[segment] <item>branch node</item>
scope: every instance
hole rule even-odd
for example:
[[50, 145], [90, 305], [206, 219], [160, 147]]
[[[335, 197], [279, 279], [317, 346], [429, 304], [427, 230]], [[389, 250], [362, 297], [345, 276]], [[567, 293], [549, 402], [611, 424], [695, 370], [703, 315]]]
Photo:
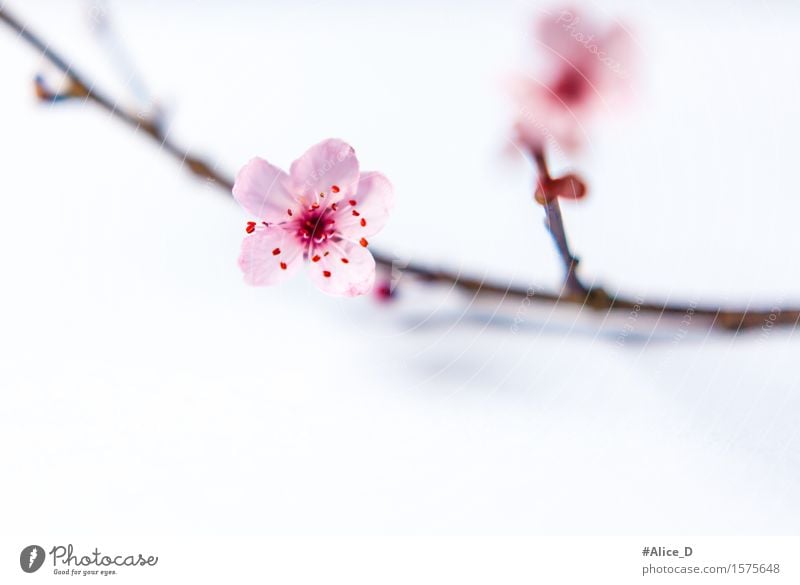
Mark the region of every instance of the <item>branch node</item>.
[[58, 103], [77, 98], [85, 98], [89, 96], [89, 91], [87, 87], [72, 77], [66, 77], [65, 82], [66, 88], [58, 91], [52, 89], [46, 81], [43, 74], [37, 74], [34, 79], [34, 90], [38, 99], [41, 101], [49, 103]]

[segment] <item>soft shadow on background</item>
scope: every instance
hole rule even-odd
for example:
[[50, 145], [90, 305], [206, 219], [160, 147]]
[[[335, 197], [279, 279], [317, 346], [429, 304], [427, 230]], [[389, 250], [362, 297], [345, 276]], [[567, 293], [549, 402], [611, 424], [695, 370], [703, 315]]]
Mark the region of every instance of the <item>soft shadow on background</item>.
[[[234, 203], [181, 170], [147, 141], [90, 106], [36, 104], [30, 80], [43, 66], [36, 54], [1, 30], [0, 257], [4, 278], [0, 340], [0, 461], [9, 479], [1, 490], [4, 524], [26, 534], [57, 525], [108, 535], [145, 533], [157, 525], [161, 534], [410, 533], [792, 533], [800, 522], [797, 343], [790, 330], [650, 338], [649, 330], [623, 339], [587, 315], [531, 308], [517, 333], [506, 320], [519, 309], [470, 302], [452, 291], [404, 288], [396, 305], [324, 297], [303, 276], [276, 290], [245, 288], [236, 261], [246, 218]], [[169, 114], [170, 132], [234, 170], [255, 154], [285, 167], [310, 145], [328, 136], [342, 137], [357, 148], [363, 168], [380, 168], [396, 184], [397, 209], [376, 244], [415, 259], [525, 283], [556, 284], [560, 269], [530, 194], [532, 171], [526, 162], [506, 155], [510, 111], [501, 80], [523, 64], [529, 21], [543, 5], [521, 2], [371, 4], [366, 2], [184, 3], [109, 3], [114, 23], [143, 78]], [[564, 207], [572, 240], [590, 279], [660, 298], [768, 303], [800, 299], [800, 280], [789, 256], [797, 249], [795, 164], [800, 70], [795, 45], [799, 8], [782, 2], [644, 4], [630, 1], [587, 5], [601, 18], [620, 17], [634, 26], [643, 61], [634, 106], [598, 122], [586, 152], [569, 163], [587, 176], [594, 190], [585, 205]], [[89, 2], [6, 2], [115, 95], [129, 95], [89, 30]], [[38, 507], [14, 506], [31, 498]]]

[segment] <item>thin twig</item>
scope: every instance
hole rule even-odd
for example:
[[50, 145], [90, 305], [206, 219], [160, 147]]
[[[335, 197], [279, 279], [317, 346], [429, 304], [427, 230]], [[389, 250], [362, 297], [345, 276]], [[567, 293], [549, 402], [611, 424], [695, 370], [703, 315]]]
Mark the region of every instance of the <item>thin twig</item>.
[[[524, 287], [476, 278], [415, 263], [396, 262], [393, 256], [372, 250], [376, 261], [384, 269], [410, 276], [420, 281], [451, 286], [473, 295], [499, 296], [508, 299], [526, 299], [531, 302], [585, 306], [598, 311], [633, 312], [662, 316], [705, 318], [714, 327], [737, 331], [741, 329], [780, 325], [796, 325], [800, 319], [800, 308], [745, 309], [729, 309], [712, 306], [697, 306], [693, 304], [646, 302], [619, 294], [611, 297], [602, 289], [587, 289], [582, 285], [576, 285], [575, 266], [578, 262], [569, 251], [563, 231], [558, 231], [560, 215], [554, 205], [548, 212], [548, 225], [563, 259], [567, 261], [567, 282], [571, 283], [560, 294], [528, 286]], [[117, 107], [116, 103], [80, 73], [64, 58], [5, 9], [0, 5], [0, 19], [68, 78], [72, 85], [71, 94], [96, 104], [118, 120], [135, 129], [143, 131], [176, 160], [184, 164], [194, 175], [212, 182], [230, 196], [234, 181], [226, 174], [217, 170], [217, 166], [199, 158], [167, 136], [158, 124]]]
[[108, 112], [113, 116], [136, 130], [141, 130], [158, 142], [164, 150], [183, 163], [196, 175], [214, 182], [230, 194], [234, 181], [218, 171], [207, 162], [193, 155], [164, 134], [161, 128], [152, 121], [128, 112], [118, 107], [115, 102], [77, 71], [61, 56], [39, 37], [9, 13], [7, 9], [0, 7], [0, 19], [16, 32], [25, 41], [40, 51], [43, 57], [64, 73], [73, 85], [72, 94], [93, 102]]
[[[554, 241], [557, 250], [564, 265], [564, 288], [573, 294], [588, 294], [589, 290], [581, 281], [577, 275], [577, 268], [579, 261], [572, 253], [569, 247], [559, 202], [557, 197], [546, 197], [543, 205], [545, 209], [546, 217], [545, 225]], [[543, 193], [546, 189], [546, 185], [551, 179], [544, 152], [541, 148], [534, 148], [531, 153], [537, 168], [538, 174], [537, 180]]]

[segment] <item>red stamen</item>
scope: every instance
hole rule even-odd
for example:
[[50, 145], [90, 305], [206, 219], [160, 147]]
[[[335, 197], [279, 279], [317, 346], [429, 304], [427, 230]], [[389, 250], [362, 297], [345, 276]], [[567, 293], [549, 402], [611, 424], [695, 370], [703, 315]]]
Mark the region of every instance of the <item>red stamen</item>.
[[360, 222], [360, 224], [362, 227], [366, 227], [367, 223], [365, 218], [362, 218]]
[[292, 217], [293, 213], [291, 209], [288, 209], [287, 212], [290, 217], [291, 215]]
[[360, 214], [356, 209], [352, 210], [352, 215], [357, 217], [361, 215]]
[[340, 188], [336, 185], [333, 185], [331, 188], [332, 192], [334, 193], [338, 193], [340, 192]]
[[287, 264], [284, 262], [280, 262], [280, 265], [281, 269], [286, 270], [287, 268]]
[[360, 242], [361, 246], [366, 247], [368, 246], [368, 242], [365, 238], [361, 237]]
[[350, 261], [346, 258], [341, 258], [341, 262], [345, 264], [348, 264], [349, 262]]
[[272, 252], [273, 255], [279, 255], [281, 252], [280, 248], [274, 248]]
[[319, 255], [316, 255], [312, 257], [312, 262], [317, 262], [321, 259]]
[[348, 201], [351, 206], [355, 206], [357, 203], [357, 201], [353, 199], [352, 199]]
[[338, 204], [334, 203], [331, 205], [331, 209], [334, 211], [338, 210], [337, 209], [337, 205]]
[[329, 271], [325, 270], [324, 272], [323, 270], [323, 276], [327, 278], [330, 278], [332, 273]]
[[256, 223], [251, 221], [247, 222], [246, 231], [249, 234], [254, 232]]

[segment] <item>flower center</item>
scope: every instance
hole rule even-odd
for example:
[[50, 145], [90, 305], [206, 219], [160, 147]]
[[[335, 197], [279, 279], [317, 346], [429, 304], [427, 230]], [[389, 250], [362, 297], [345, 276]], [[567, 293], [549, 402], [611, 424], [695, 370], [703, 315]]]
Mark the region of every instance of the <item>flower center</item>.
[[318, 244], [323, 242], [334, 234], [334, 219], [328, 208], [322, 209], [312, 206], [303, 212], [301, 216], [295, 221], [296, 229], [296, 234], [301, 241], [306, 241], [310, 240]]
[[579, 71], [572, 67], [568, 67], [552, 87], [553, 93], [564, 102], [568, 104], [573, 104], [581, 100], [589, 88], [589, 84]]

